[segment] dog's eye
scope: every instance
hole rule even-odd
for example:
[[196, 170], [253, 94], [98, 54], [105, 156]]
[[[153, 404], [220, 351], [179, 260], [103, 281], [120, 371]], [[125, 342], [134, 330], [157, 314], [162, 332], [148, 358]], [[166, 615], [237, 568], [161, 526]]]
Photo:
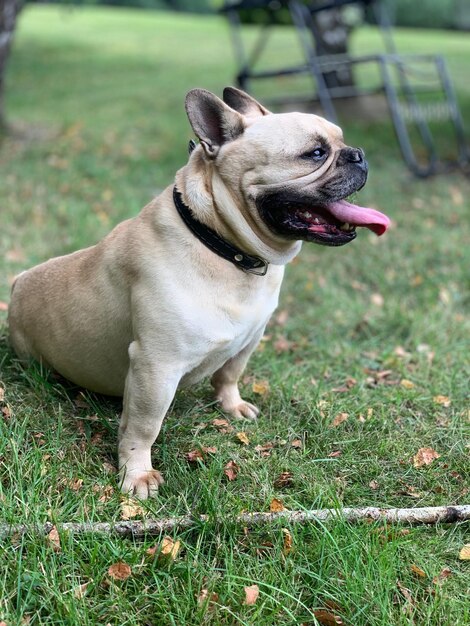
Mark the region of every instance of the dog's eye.
[[313, 150], [303, 154], [301, 158], [317, 160], [322, 160], [323, 158], [326, 154], [326, 150], [321, 147], [318, 147]]

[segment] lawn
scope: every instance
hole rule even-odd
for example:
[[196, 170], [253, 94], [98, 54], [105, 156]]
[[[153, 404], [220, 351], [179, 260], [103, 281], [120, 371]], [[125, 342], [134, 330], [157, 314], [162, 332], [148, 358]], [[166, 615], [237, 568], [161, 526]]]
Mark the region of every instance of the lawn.
[[[299, 257], [288, 267], [280, 306], [243, 378], [243, 395], [262, 409], [257, 423], [226, 420], [214, 403], [208, 383], [178, 394], [153, 453], [167, 480], [156, 500], [142, 504], [142, 514], [154, 517], [207, 513], [213, 521], [172, 535], [181, 545], [176, 559], [157, 558], [162, 537], [133, 540], [114, 537], [60, 537], [60, 548], [49, 539], [28, 534], [2, 540], [0, 623], [138, 626], [214, 624], [275, 625], [316, 624], [315, 611], [323, 609], [353, 626], [469, 624], [468, 563], [459, 559], [459, 549], [469, 542], [466, 525], [410, 528], [369, 524], [288, 525], [293, 549], [286, 547], [285, 522], [250, 531], [230, 521], [242, 511], [268, 511], [274, 497], [292, 510], [342, 506], [430, 506], [468, 502], [469, 366], [468, 270], [470, 263], [470, 181], [460, 174], [416, 181], [404, 167], [388, 122], [345, 122], [346, 141], [365, 147], [371, 168], [369, 183], [359, 196], [361, 204], [378, 207], [393, 218], [393, 229], [380, 239], [361, 231], [353, 244], [337, 250], [305, 245]], [[185, 162], [190, 129], [183, 108], [184, 93], [198, 85], [219, 92], [233, 81], [234, 67], [224, 22], [217, 18], [136, 11], [28, 6], [21, 17], [8, 74], [6, 103], [14, 130], [0, 148], [0, 412], [0, 508], [3, 522], [28, 524], [120, 520], [125, 512], [113, 473], [120, 402], [77, 389], [34, 367], [22, 371], [8, 346], [5, 309], [13, 275], [41, 261], [94, 243], [121, 220], [134, 215], [152, 196], [171, 182], [175, 171]], [[401, 50], [445, 53], [467, 122], [470, 118], [470, 38], [465, 34], [403, 30], [397, 34]], [[430, 465], [415, 468], [412, 457], [424, 446], [440, 454]], [[355, 36], [356, 49], [373, 50], [377, 34], [369, 28]], [[120, 582], [107, 569], [121, 560], [132, 568], [130, 576]], [[186, 454], [202, 447], [216, 448], [203, 462], [189, 463]], [[253, 606], [244, 604], [244, 587], [258, 585], [259, 597]], [[288, 29], [279, 33], [279, 52], [290, 55]], [[240, 467], [236, 479], [229, 482], [223, 469], [230, 460]], [[236, 435], [245, 432], [246, 444]]]

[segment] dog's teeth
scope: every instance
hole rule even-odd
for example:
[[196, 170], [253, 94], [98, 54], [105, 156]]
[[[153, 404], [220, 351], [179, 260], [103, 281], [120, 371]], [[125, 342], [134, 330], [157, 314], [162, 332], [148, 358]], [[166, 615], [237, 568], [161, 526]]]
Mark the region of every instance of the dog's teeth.
[[313, 221], [314, 221], [315, 224], [320, 224], [320, 222], [319, 218], [315, 217]]
[[347, 232], [351, 229], [349, 223], [344, 223], [340, 226], [340, 230]]
[[302, 217], [304, 217], [306, 219], [310, 219], [312, 216], [313, 215], [309, 212], [307, 211], [301, 213]]

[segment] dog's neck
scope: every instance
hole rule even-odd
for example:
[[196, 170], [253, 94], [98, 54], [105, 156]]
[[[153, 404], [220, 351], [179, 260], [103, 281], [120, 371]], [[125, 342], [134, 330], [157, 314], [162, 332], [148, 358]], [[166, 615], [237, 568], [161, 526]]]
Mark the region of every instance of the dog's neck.
[[259, 223], [250, 212], [239, 205], [214, 168], [208, 167], [198, 149], [191, 158], [188, 164], [176, 173], [176, 185], [183, 199], [197, 220], [213, 229], [228, 242], [249, 254], [258, 256], [275, 265], [284, 265], [293, 259], [300, 251], [302, 241], [287, 241], [275, 236], [267, 228], [261, 228]]

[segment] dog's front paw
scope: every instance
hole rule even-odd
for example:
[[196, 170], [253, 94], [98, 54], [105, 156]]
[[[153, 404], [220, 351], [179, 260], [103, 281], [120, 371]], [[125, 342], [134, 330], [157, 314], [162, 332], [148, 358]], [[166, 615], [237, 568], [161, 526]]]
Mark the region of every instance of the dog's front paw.
[[256, 406], [243, 400], [236, 405], [230, 406], [223, 406], [223, 409], [228, 413], [234, 417], [238, 419], [248, 419], [255, 420], [259, 414], [259, 410]]
[[143, 500], [157, 495], [159, 487], [164, 483], [163, 477], [159, 471], [153, 469], [149, 470], [136, 470], [138, 469], [126, 470], [124, 467], [121, 471], [121, 491], [129, 495], [135, 496]]

